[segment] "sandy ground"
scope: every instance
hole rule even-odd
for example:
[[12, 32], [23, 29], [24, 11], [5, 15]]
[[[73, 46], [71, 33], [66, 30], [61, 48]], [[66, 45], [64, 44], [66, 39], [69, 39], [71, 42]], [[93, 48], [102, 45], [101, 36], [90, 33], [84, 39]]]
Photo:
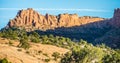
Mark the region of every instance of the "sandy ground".
[[[24, 50], [26, 49], [15, 47], [20, 43], [17, 41], [12, 40], [12, 45], [9, 45], [9, 43], [11, 40], [0, 38], [0, 58], [7, 58], [10, 62], [15, 63], [59, 63], [59, 59], [60, 61], [59, 57], [57, 61], [55, 61], [53, 56], [51, 55], [55, 52], [57, 52], [61, 54], [60, 56], [64, 55], [65, 53], [69, 51], [69, 50], [62, 48], [51, 45], [48, 45], [36, 43], [31, 43], [30, 42], [31, 46], [28, 50]], [[48, 62], [45, 61], [45, 59], [50, 59], [50, 61]]]

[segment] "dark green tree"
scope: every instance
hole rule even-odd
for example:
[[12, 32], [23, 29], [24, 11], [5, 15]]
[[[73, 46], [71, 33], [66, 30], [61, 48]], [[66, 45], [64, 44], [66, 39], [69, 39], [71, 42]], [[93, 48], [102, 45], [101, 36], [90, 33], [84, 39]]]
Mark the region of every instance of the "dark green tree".
[[30, 48], [30, 44], [29, 44], [27, 39], [22, 39], [24, 38], [20, 39], [20, 44], [17, 46], [24, 48], [25, 49], [29, 49]]
[[40, 42], [40, 35], [38, 33], [34, 32], [32, 32], [29, 36], [29, 40], [30, 38], [31, 42], [35, 42], [36, 43]]

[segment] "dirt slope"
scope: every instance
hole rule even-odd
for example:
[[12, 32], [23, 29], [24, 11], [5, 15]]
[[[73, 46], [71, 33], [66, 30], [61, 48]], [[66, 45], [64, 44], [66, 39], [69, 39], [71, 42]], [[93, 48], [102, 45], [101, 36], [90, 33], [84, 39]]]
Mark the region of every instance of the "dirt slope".
[[16, 47], [15, 45], [11, 45], [7, 44], [8, 40], [6, 39], [0, 39], [0, 58], [7, 58], [10, 62], [15, 63], [46, 63], [46, 61], [44, 60], [49, 59], [51, 60], [47, 63], [58, 63], [60, 59], [59, 59], [56, 61], [55, 61], [53, 56], [51, 55], [55, 52], [57, 52], [61, 54], [60, 56], [61, 56], [67, 52], [69, 51], [69, 50], [62, 48], [50, 45], [39, 44], [35, 43], [29, 43], [31, 44], [31, 48], [27, 50], [25, 50], [21, 48]]

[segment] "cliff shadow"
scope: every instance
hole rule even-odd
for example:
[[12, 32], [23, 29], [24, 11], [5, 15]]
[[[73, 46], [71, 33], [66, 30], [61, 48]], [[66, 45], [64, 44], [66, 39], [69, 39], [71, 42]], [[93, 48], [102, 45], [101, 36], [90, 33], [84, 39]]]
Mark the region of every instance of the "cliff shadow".
[[82, 25], [78, 26], [68, 27], [61, 27], [53, 29], [50, 29], [45, 31], [39, 30], [34, 30], [37, 32], [41, 35], [46, 35], [53, 34], [55, 36], [60, 36], [67, 37], [73, 40], [73, 39], [80, 40], [81, 39], [86, 40], [91, 43], [92, 41], [93, 43], [95, 39], [101, 37], [102, 36], [112, 28], [110, 27], [109, 22], [111, 20], [103, 20], [101, 21], [95, 22]]

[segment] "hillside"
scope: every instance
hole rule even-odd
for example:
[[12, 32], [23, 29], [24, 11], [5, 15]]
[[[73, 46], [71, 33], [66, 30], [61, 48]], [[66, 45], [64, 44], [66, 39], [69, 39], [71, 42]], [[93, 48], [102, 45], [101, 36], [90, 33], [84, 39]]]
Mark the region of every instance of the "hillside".
[[[120, 23], [120, 9], [115, 9], [113, 17], [109, 19], [105, 19], [97, 17], [92, 17], [88, 16], [80, 17], [76, 14], [60, 14], [57, 16], [46, 14], [45, 16], [40, 14], [36, 11], [31, 8], [26, 9], [28, 10], [20, 10], [14, 19], [11, 19], [7, 26], [5, 27], [8, 28], [13, 27], [17, 27], [21, 29], [25, 29], [25, 30], [30, 32], [31, 31], [35, 31], [39, 33], [40, 34], [44, 34], [42, 35], [48, 34], [46, 35], [52, 34], [56, 36], [61, 36], [71, 38], [72, 40], [74, 39], [79, 41], [81, 39], [87, 40], [90, 43], [95, 44], [93, 45], [104, 43], [108, 46], [114, 48], [119, 48], [120, 41], [119, 40], [120, 36], [119, 32], [120, 26], [119, 27]], [[115, 35], [115, 37], [111, 37], [113, 36]]]
[[7, 63], [11, 62], [14, 63], [18, 62], [27, 63], [25, 62], [34, 63], [47, 63], [45, 62], [52, 63], [85, 63], [97, 63], [95, 62], [107, 63], [105, 62], [114, 63], [112, 62], [119, 63], [120, 61], [120, 50], [118, 49], [112, 49], [107, 46], [104, 44], [99, 45], [95, 46], [89, 43], [88, 42], [81, 39], [79, 42], [72, 41], [71, 39], [59, 36], [55, 36], [51, 34], [49, 35], [41, 35], [34, 31], [30, 32], [29, 33], [24, 30], [19, 29], [15, 28], [10, 28], [8, 29], [3, 29], [0, 33], [0, 54], [0, 62], [3, 63]]
[[[31, 48], [27, 50], [24, 50], [26, 49], [15, 47], [19, 44], [18, 40], [17, 42], [13, 40], [9, 40], [4, 38], [0, 38], [0, 58], [7, 58], [10, 62], [15, 63], [43, 63], [48, 62], [45, 60], [49, 59], [50, 60], [49, 63], [54, 63], [59, 62], [60, 58], [58, 61], [55, 61], [53, 56], [51, 55], [55, 52], [57, 52], [61, 54], [59, 55], [64, 55], [65, 53], [69, 51], [70, 50], [66, 49], [63, 48], [50, 45], [40, 44], [36, 43], [38, 44], [34, 43], [29, 43], [31, 44]], [[10, 46], [9, 41], [12, 41], [12, 43]]]
[[[61, 42], [63, 41], [56, 43], [57, 45], [53, 44], [51, 45], [47, 45], [51, 43], [47, 43], [41, 44], [40, 42], [36, 43], [30, 42], [26, 42], [30, 44], [30, 47], [26, 49], [23, 47], [18, 47], [19, 43], [22, 43], [17, 40], [10, 40], [9, 38], [9, 40], [5, 38], [0, 38], [0, 62], [5, 63], [3, 62], [7, 63], [9, 63], [4, 61], [6, 61], [5, 59], [10, 62], [15, 63], [100, 63], [98, 62], [104, 63], [108, 63], [106, 62], [113, 63], [119, 63], [120, 61], [120, 50], [114, 50], [108, 47], [103, 44], [104, 45], [93, 46], [92, 44], [88, 43], [87, 42], [82, 40], [78, 43], [72, 42], [74, 43], [70, 42], [72, 46], [71, 46], [70, 50], [68, 47], [67, 49], [63, 48], [63, 46], [69, 47], [69, 42], [64, 42], [67, 44], [63, 44], [62, 48], [61, 47], [60, 45], [58, 48], [59, 43], [63, 43]], [[29, 46], [24, 44], [22, 44], [27, 47]], [[48, 38], [46, 42], [47, 42], [49, 38]], [[2, 58], [6, 58], [4, 59]], [[4, 60], [1, 60], [2, 59]]]

